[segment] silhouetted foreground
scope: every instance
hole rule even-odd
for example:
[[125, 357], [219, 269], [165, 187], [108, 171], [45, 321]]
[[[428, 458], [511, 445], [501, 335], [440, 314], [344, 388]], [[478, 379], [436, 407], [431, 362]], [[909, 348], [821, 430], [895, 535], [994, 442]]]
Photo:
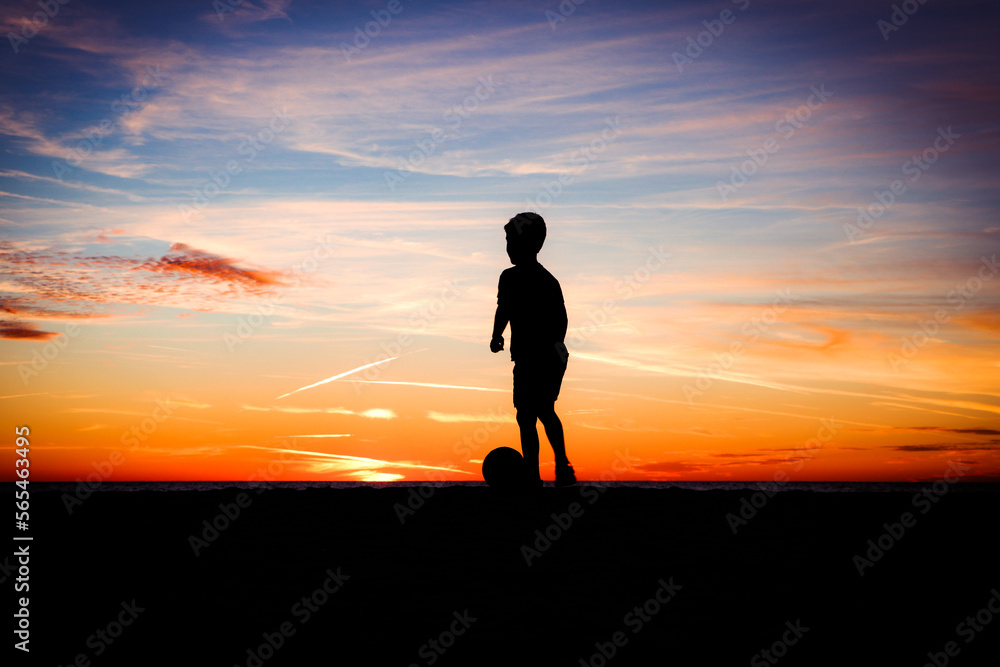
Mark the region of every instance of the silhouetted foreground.
[[591, 665], [660, 664], [874, 664], [925, 665], [932, 655], [958, 665], [979, 665], [1000, 646], [1000, 604], [1000, 575], [994, 541], [1000, 493], [948, 493], [922, 515], [911, 494], [782, 492], [771, 498], [734, 534], [727, 519], [752, 492], [616, 489], [581, 486], [505, 496], [487, 488], [425, 488], [421, 506], [410, 488], [379, 489], [97, 493], [68, 516], [57, 494], [33, 492], [32, 518], [39, 530], [31, 547], [32, 664], [71, 665], [82, 654], [92, 665], [173, 663], [191, 665], [348, 664], [446, 665], [501, 664]]

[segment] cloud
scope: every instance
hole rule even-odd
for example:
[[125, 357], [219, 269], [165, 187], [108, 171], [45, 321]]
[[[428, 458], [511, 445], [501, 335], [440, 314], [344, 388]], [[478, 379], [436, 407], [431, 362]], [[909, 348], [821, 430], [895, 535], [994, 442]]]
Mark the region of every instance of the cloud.
[[[91, 311], [80, 311], [74, 312], [63, 309], [49, 308], [33, 304], [31, 296], [14, 296], [9, 294], [5, 296], [0, 296], [0, 313], [5, 313], [12, 316], [25, 318], [49, 320], [50, 319], [61, 320], [69, 318], [85, 318], [94, 317], [95, 313]], [[13, 283], [0, 283], [0, 293], [12, 289], [20, 289]]]
[[250, 291], [254, 291], [262, 287], [279, 284], [276, 272], [243, 269], [234, 265], [232, 260], [192, 248], [182, 243], [175, 243], [170, 248], [167, 254], [158, 259], [144, 263], [136, 268], [162, 274], [176, 273], [181, 275], [207, 279], [216, 282], [229, 282], [240, 286]]
[[903, 445], [889, 446], [888, 448], [896, 451], [911, 452], [941, 452], [964, 451], [991, 451], [1000, 450], [1000, 441], [985, 443], [951, 443], [931, 444]]
[[458, 389], [476, 391], [499, 392], [505, 393], [509, 390], [504, 389], [472, 386], [417, 382], [405, 381], [388, 381], [366, 380], [354, 380], [352, 381], [361, 384], [376, 384], [393, 385], [414, 386], [430, 388]]
[[[392, 419], [397, 417], [396, 413], [390, 409], [380, 408], [372, 408], [362, 411], [356, 411], [341, 407], [330, 407], [326, 408], [312, 407], [278, 406], [271, 406], [265, 407], [242, 404], [241, 410], [260, 412], [277, 412], [291, 414], [320, 414], [318, 413], [359, 416], [374, 419]], [[347, 437], [345, 436], [297, 436], [300, 437]]]
[[628, 418], [617, 419], [615, 423], [609, 425], [602, 421], [598, 423], [576, 422], [579, 426], [590, 429], [597, 430], [635, 432], [657, 432], [663, 430], [653, 426], [640, 426], [634, 419]]
[[[145, 259], [111, 254], [83, 253], [0, 241], [0, 268], [6, 276], [0, 287], [0, 311], [14, 316], [17, 320], [7, 322], [2, 335], [7, 338], [42, 339], [56, 334], [37, 330], [23, 319], [60, 319], [110, 316], [108, 309], [125, 305], [173, 306], [203, 311], [223, 309], [235, 298], [248, 295], [263, 295], [282, 285], [280, 272], [259, 268], [243, 268], [234, 260], [178, 243], [172, 244], [163, 256]], [[103, 240], [90, 244], [99, 250], [108, 246]]]
[[[20, 179], [30, 181], [39, 181], [59, 186], [88, 192], [108, 194], [123, 197], [131, 201], [137, 202], [145, 200], [144, 198], [133, 193], [89, 184], [81, 183], [33, 174], [17, 170], [8, 170], [0, 169], [0, 177]], [[121, 230], [112, 230], [111, 233], [122, 233]]]
[[358, 413], [360, 416], [375, 419], [387, 419], [385, 420], [393, 419], [397, 417], [396, 413], [392, 409], [376, 408], [371, 409]]
[[5, 338], [19, 340], [48, 340], [58, 335], [56, 332], [40, 331], [33, 324], [7, 320], [0, 320], [0, 338]]
[[709, 466], [698, 465], [679, 462], [661, 461], [663, 462], [641, 463], [633, 466], [634, 469], [642, 473], [701, 473], [709, 470]]
[[173, 397], [169, 400], [171, 404], [187, 408], [196, 409], [207, 409], [215, 406], [214, 405], [201, 401], [180, 397]]
[[461, 423], [465, 422], [482, 423], [496, 422], [507, 423], [515, 423], [515, 418], [509, 414], [504, 414], [500, 415], [489, 413], [469, 414], [471, 413], [445, 413], [434, 411], [428, 411], [426, 415], [429, 420], [445, 423]]
[[994, 336], [1000, 333], [1000, 315], [994, 310], [983, 310], [985, 311], [973, 312], [961, 317], [956, 318], [956, 320], [970, 327], [984, 331]]
[[932, 426], [909, 426], [907, 427], [896, 427], [896, 430], [930, 431], [961, 434], [978, 435], [1000, 435], [1000, 430], [984, 428], [951, 428]]
[[230, 27], [233, 23], [240, 24], [247, 24], [276, 19], [289, 19], [286, 10], [293, 0], [258, 0], [258, 5], [245, 0], [241, 2], [217, 2], [212, 5], [216, 11], [202, 15], [200, 19], [210, 24], [218, 24], [225, 28]]
[[772, 466], [775, 465], [781, 465], [801, 461], [808, 460], [812, 457], [806, 456], [791, 456], [784, 458], [772, 458], [753, 461], [724, 463], [719, 465], [729, 466], [750, 465]]
[[[88, 414], [92, 413], [105, 414], [111, 414], [141, 417], [149, 417], [149, 413], [125, 410], [121, 410], [108, 408], [68, 408], [65, 412]], [[197, 423], [220, 425], [225, 423], [223, 422], [170, 415], [170, 420], [176, 420]], [[167, 403], [172, 403], [168, 399]]]
[[707, 428], [695, 426], [696, 427], [691, 427], [685, 432], [704, 437], [715, 437], [732, 438], [736, 436], [724, 432], [714, 431]]
[[[730, 459], [726, 462], [714, 463], [713, 466], [745, 466], [754, 465], [765, 466], [782, 465], [812, 458], [808, 455], [792, 456], [787, 456], [783, 458], [761, 458], [762, 454], [756, 453], [743, 453], [721, 452], [708, 455], [714, 458]], [[780, 449], [762, 449], [758, 452], [785, 451]]]
[[311, 472], [332, 473], [357, 473], [384, 468], [417, 469], [443, 471], [467, 475], [475, 474], [457, 468], [426, 465], [409, 461], [392, 461], [314, 451], [250, 445], [242, 445], [237, 448], [260, 450], [295, 455], [303, 458], [297, 463], [304, 464]]

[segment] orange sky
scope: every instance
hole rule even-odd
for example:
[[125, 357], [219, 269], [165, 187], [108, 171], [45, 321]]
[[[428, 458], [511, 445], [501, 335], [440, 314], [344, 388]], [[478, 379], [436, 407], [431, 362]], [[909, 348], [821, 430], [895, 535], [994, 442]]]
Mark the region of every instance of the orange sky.
[[[36, 38], [3, 56], [0, 90], [0, 398], [7, 427], [31, 427], [31, 480], [48, 480], [479, 480], [481, 459], [493, 446], [517, 446], [508, 355], [488, 352], [498, 275], [508, 266], [502, 225], [522, 209], [544, 214], [550, 231], [539, 259], [560, 281], [568, 310], [570, 363], [557, 408], [565, 426], [568, 453], [580, 479], [671, 480], [921, 480], [942, 476], [952, 460], [969, 464], [968, 480], [1000, 480], [1000, 227], [997, 223], [997, 147], [995, 37], [963, 2], [938, 10], [928, 3], [903, 29], [883, 40], [865, 2], [799, 8], [737, 3], [737, 21], [683, 68], [672, 58], [719, 8], [581, 5], [571, 18], [552, 26], [536, 6], [501, 12], [479, 5], [458, 16], [433, 4], [411, 8], [349, 60], [340, 47], [366, 12], [283, 1], [241, 7], [223, 22], [205, 7], [65, 6]], [[18, 30], [24, 4], [0, 9], [3, 27]], [[552, 454], [542, 436], [542, 478], [554, 478]], [[0, 454], [1, 478], [14, 480], [11, 448]]]

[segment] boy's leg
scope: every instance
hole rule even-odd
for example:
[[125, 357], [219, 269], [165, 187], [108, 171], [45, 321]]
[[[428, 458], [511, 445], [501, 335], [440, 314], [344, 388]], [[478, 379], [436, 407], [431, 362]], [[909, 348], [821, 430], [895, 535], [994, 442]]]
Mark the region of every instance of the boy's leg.
[[539, 463], [539, 441], [536, 425], [538, 412], [537, 407], [537, 369], [529, 363], [515, 363], [513, 371], [513, 396], [517, 422], [519, 427], [522, 455], [524, 460], [528, 486], [536, 486], [540, 484]]
[[555, 461], [557, 468], [569, 464], [565, 450], [564, 434], [561, 422], [554, 410], [554, 403], [548, 403], [545, 408], [539, 411], [538, 418], [542, 423], [547, 437], [553, 449]]
[[562, 424], [554, 410], [554, 405], [550, 403], [544, 410], [539, 412], [539, 418], [542, 422], [554, 453], [556, 465], [556, 475], [555, 486], [559, 488], [573, 485], [577, 483], [575, 473], [566, 456]]
[[539, 441], [536, 426], [537, 417], [535, 411], [518, 408], [516, 418], [520, 432], [521, 447], [528, 479], [531, 483], [540, 478], [539, 471]]

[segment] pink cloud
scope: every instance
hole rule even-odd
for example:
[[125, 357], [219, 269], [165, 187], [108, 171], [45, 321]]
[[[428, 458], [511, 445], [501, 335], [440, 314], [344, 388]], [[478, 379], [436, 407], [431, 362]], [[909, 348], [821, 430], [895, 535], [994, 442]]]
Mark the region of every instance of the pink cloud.
[[265, 286], [278, 284], [278, 273], [259, 270], [242, 269], [233, 264], [234, 260], [225, 258], [192, 248], [182, 243], [175, 243], [170, 248], [167, 254], [157, 260], [146, 262], [137, 268], [165, 274], [176, 273], [236, 284], [252, 290]]
[[5, 321], [2, 337], [18, 339], [39, 339], [55, 335], [35, 329], [21, 318], [58, 319], [100, 316], [93, 311], [93, 306], [130, 304], [183, 307], [203, 311], [213, 310], [216, 305], [248, 294], [257, 295], [269, 292], [281, 284], [281, 272], [237, 266], [237, 261], [175, 242], [162, 257], [142, 259], [117, 256], [86, 256], [55, 250], [21, 250], [9, 242], [0, 242], [0, 265], [10, 285], [6, 294], [0, 294], [0, 311], [16, 319]]
[[47, 340], [57, 335], [55, 332], [40, 331], [33, 324], [9, 320], [0, 320], [0, 338], [5, 338], [19, 340]]

